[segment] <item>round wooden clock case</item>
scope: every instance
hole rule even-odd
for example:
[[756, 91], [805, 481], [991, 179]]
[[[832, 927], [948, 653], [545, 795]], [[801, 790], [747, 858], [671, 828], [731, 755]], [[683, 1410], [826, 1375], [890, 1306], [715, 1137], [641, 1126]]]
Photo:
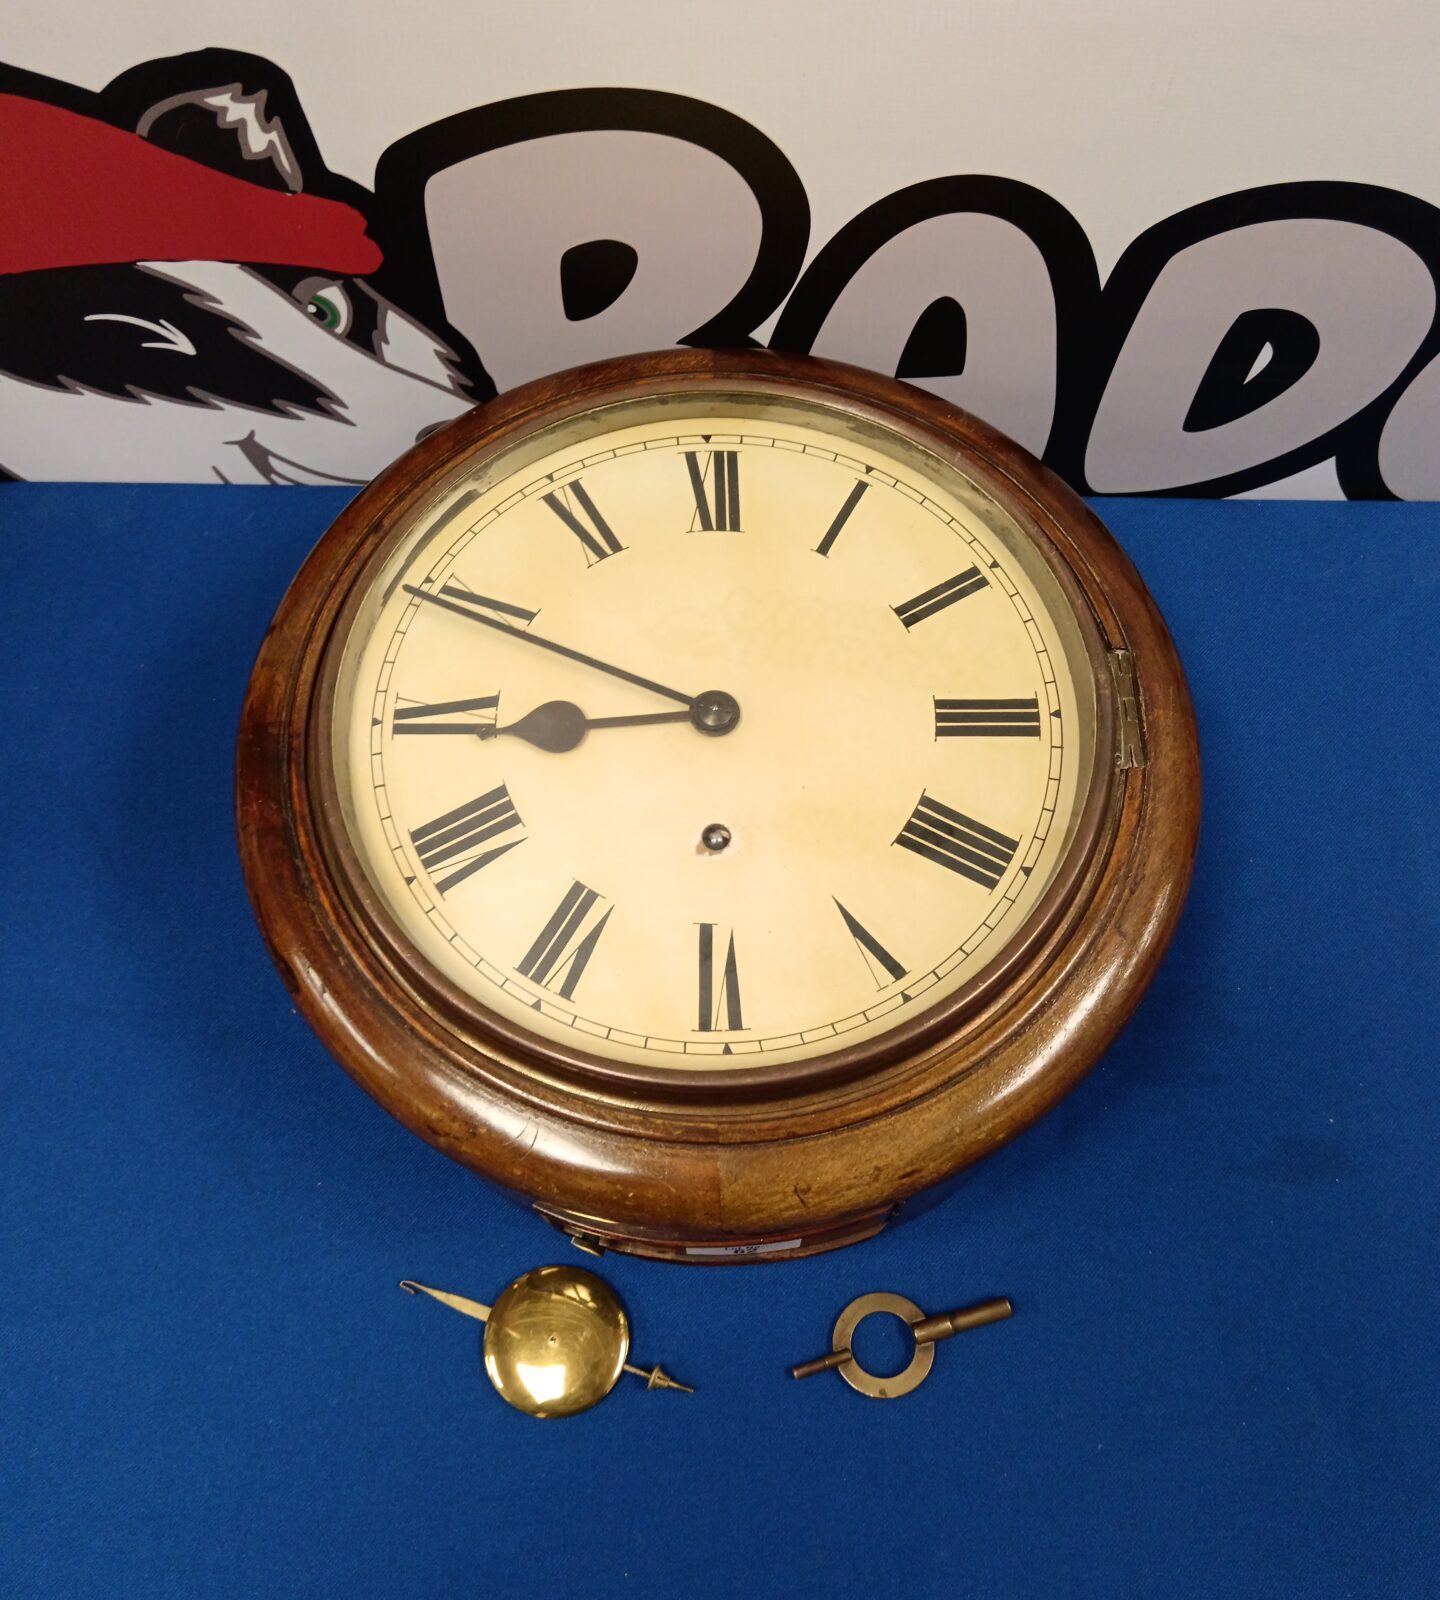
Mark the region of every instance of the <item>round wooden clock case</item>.
[[[991, 1151], [1051, 1107], [1092, 1065], [1136, 1005], [1170, 938], [1188, 885], [1199, 819], [1199, 757], [1185, 680], [1164, 624], [1132, 565], [1084, 504], [1022, 448], [930, 394], [847, 366], [761, 351], [677, 351], [598, 364], [523, 386], [435, 433], [376, 478], [323, 537], [288, 591], [259, 653], [241, 722], [236, 807], [244, 873], [260, 928], [298, 1006], [341, 1064], [398, 1119], [449, 1156], [514, 1192], [583, 1246], [700, 1262], [795, 1257], [871, 1236], [910, 1198]], [[854, 666], [831, 652], [840, 686], [800, 709], [847, 741], [811, 831], [795, 832], [804, 776], [784, 772], [785, 727], [766, 732], [766, 673], [781, 692], [809, 662], [783, 634], [812, 603], [811, 584], [855, 615]], [[591, 628], [574, 595], [655, 606], [671, 624]], [[693, 626], [721, 644], [698, 658], [683, 628], [710, 580], [734, 607]], [[737, 697], [726, 691], [728, 665], [770, 650], [776, 663]], [[732, 925], [704, 896], [724, 873], [750, 917]], [[1005, 793], [1032, 780], [1043, 803], [1023, 828]], [[644, 786], [652, 810], [623, 838], [627, 796]], [[1023, 658], [1030, 676], [1001, 683], [989, 665]], [[617, 859], [645, 878], [627, 898]], [[932, 555], [942, 531], [965, 556]], [[711, 816], [704, 773], [721, 774]], [[978, 685], [1030, 693], [951, 694]]]

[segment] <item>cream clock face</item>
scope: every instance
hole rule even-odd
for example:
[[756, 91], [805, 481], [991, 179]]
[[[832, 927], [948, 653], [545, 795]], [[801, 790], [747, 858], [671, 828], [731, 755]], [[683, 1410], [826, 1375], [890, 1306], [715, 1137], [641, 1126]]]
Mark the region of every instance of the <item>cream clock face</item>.
[[976, 484], [902, 436], [831, 408], [728, 391], [612, 404], [534, 435], [455, 478], [415, 515], [348, 619], [332, 715], [334, 767], [346, 831], [373, 892], [414, 952], [477, 1003], [533, 1036], [619, 1064], [708, 1073], [796, 1063], [877, 1039], [970, 985], [1015, 941], [1064, 863], [1095, 774], [1096, 687], [1081, 625], [1051, 570], [1017, 523]]

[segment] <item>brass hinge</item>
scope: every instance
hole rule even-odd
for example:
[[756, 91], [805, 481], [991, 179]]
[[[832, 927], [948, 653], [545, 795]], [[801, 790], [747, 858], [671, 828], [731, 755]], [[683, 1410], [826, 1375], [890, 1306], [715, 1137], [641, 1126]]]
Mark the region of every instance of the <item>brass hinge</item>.
[[1108, 657], [1116, 695], [1117, 716], [1116, 731], [1116, 766], [1121, 770], [1144, 767], [1147, 759], [1145, 750], [1144, 731], [1132, 654], [1127, 650], [1113, 650]]

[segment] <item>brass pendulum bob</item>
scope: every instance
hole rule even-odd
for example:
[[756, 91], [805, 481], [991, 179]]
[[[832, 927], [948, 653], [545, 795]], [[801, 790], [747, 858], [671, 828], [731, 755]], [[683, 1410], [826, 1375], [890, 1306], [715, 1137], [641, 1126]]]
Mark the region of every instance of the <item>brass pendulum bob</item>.
[[602, 1279], [585, 1269], [569, 1266], [547, 1266], [528, 1271], [511, 1282], [491, 1306], [405, 1279], [399, 1286], [411, 1294], [422, 1293], [485, 1324], [483, 1348], [485, 1368], [496, 1391], [511, 1405], [534, 1418], [573, 1416], [594, 1406], [612, 1390], [623, 1371], [645, 1379], [647, 1389], [672, 1389], [691, 1394], [694, 1390], [670, 1378], [658, 1365], [648, 1370], [629, 1364], [630, 1329], [627, 1314], [617, 1295]]

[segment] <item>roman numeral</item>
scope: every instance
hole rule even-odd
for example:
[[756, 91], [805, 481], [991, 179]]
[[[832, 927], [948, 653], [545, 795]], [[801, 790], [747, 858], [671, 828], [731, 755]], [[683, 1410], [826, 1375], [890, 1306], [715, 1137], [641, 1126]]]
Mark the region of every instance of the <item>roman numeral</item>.
[[[499, 697], [492, 695], [428, 704], [412, 703], [396, 705], [393, 715], [392, 730], [395, 735], [467, 734], [484, 737], [494, 730]], [[471, 713], [475, 713], [475, 720], [436, 720]]]
[[707, 451], [703, 467], [698, 452], [686, 450], [685, 456], [696, 508], [689, 531], [741, 531], [738, 451]]
[[[718, 924], [699, 923], [698, 931], [698, 1031], [707, 1032], [740, 1030], [744, 1027], [733, 932], [729, 935], [717, 981], [716, 966], [717, 960]], [[723, 1010], [725, 1022], [719, 1021]]]
[[537, 612], [500, 599], [476, 594], [458, 582], [452, 581], [441, 587], [437, 593], [453, 602], [458, 601], [468, 605], [497, 613], [504, 617], [516, 619], [520, 626], [527, 626], [536, 618]]
[[601, 897], [592, 889], [575, 880], [518, 966], [519, 972], [539, 985], [552, 988], [566, 1000], [570, 999], [584, 972], [605, 927], [613, 907], [607, 905], [597, 918], [593, 914]]
[[922, 793], [922, 797], [901, 832], [893, 842], [988, 889], [996, 887], [1019, 847], [1019, 842]]
[[[838, 899], [832, 896], [843, 920], [878, 988], [884, 988], [888, 981], [898, 981], [905, 976], [907, 970], [853, 915]], [[883, 971], [888, 976], [882, 979], [878, 974]]]
[[908, 630], [924, 620], [969, 595], [977, 592], [987, 586], [987, 580], [974, 565], [964, 571], [903, 603], [892, 608]]
[[437, 891], [442, 895], [523, 841], [520, 837], [492, 847], [489, 842], [523, 825], [504, 784], [412, 831], [410, 837], [422, 866], [433, 876], [438, 867], [449, 867], [445, 877], [433, 880]]
[[935, 737], [1040, 737], [1040, 720], [1037, 695], [1023, 698], [980, 699], [934, 698]]
[[542, 499], [579, 541], [584, 552], [587, 567], [620, 553], [625, 549], [596, 506], [580, 480], [576, 480], [543, 495]]
[[828, 556], [836, 539], [869, 486], [869, 481], [862, 480], [856, 483], [827, 530], [815, 552], [824, 557]]

